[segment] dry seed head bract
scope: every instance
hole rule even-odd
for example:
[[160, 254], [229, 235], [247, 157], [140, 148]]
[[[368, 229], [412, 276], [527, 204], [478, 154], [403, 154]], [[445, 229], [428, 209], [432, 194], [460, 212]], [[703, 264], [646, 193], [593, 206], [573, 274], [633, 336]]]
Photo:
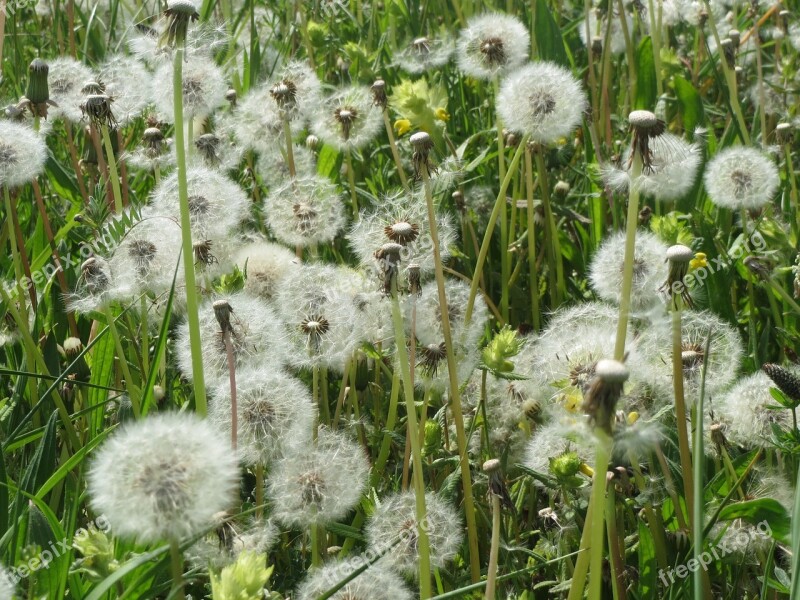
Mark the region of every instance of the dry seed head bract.
[[236, 499], [239, 482], [239, 467], [228, 442], [207, 423], [192, 414], [162, 413], [128, 425], [111, 436], [96, 453], [88, 476], [90, 503], [97, 512], [105, 516], [116, 536], [148, 543], [178, 540], [198, 533], [213, 523], [216, 515], [228, 509]]
[[273, 518], [288, 526], [307, 526], [315, 524], [323, 524], [343, 518], [357, 504], [366, 485], [370, 467], [362, 448], [341, 433], [322, 428], [318, 433], [316, 443], [299, 445], [274, 463], [267, 484], [267, 494], [273, 504]]

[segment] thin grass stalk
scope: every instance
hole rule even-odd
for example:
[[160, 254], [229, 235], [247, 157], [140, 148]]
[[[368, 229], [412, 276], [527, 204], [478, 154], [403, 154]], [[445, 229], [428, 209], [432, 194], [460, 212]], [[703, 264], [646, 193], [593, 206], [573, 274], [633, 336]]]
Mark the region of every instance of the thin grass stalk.
[[[694, 424], [694, 488], [697, 492], [694, 497], [693, 546], [693, 555], [698, 564], [702, 564], [700, 558], [703, 552], [704, 543], [703, 528], [704, 522], [703, 465], [705, 458], [703, 424], [705, 389], [708, 361], [704, 361], [701, 376], [700, 395], [696, 406]], [[702, 569], [696, 569], [693, 574], [694, 592], [694, 600], [703, 600], [705, 596], [704, 592], [709, 584], [707, 576], [704, 578]], [[705, 342], [704, 356], [708, 356], [712, 334], [710, 331]]]
[[[24, 298], [25, 292], [25, 288], [27, 288], [31, 302], [31, 306], [34, 311], [36, 310], [37, 302], [35, 291], [33, 288], [32, 278], [27, 275], [30, 273], [30, 268], [25, 266], [25, 261], [20, 251], [22, 239], [19, 229], [18, 221], [15, 217], [16, 213], [15, 207], [11, 200], [9, 190], [7, 186], [3, 186], [3, 193], [6, 212], [6, 225], [11, 251], [17, 290], [22, 309], [22, 313], [25, 317], [25, 328], [28, 329], [27, 314]], [[23, 288], [23, 281], [27, 284]]]
[[286, 142], [287, 162], [290, 177], [293, 178], [296, 176], [296, 171], [293, 147], [291, 125], [287, 116], [282, 119], [283, 123], [283, 131]]
[[377, 459], [373, 466], [370, 481], [370, 488], [377, 488], [377, 487], [391, 451], [392, 435], [396, 423], [400, 386], [400, 373], [394, 372], [392, 379], [392, 386], [390, 394], [390, 399], [387, 418], [384, 430], [385, 431]]
[[639, 152], [634, 152], [630, 175], [630, 184], [626, 228], [626, 242], [623, 269], [623, 277], [614, 356], [615, 360], [622, 361], [625, 354], [625, 344], [627, 336], [627, 328], [630, 315], [631, 299], [635, 254], [635, 244], [639, 207], [639, 190], [637, 186], [637, 181], [642, 174], [643, 166], [643, 160]]
[[544, 147], [537, 144], [535, 150], [535, 161], [545, 217], [546, 230], [550, 262], [550, 271], [555, 273], [555, 288], [551, 291], [553, 298], [553, 308], [559, 306], [566, 296], [566, 288], [563, 263], [559, 238], [555, 220], [550, 201], [550, 193], [546, 167], [544, 161]]
[[694, 522], [693, 511], [694, 501], [692, 467], [692, 461], [688, 437], [684, 388], [684, 377], [682, 357], [682, 299], [676, 294], [672, 299], [674, 303], [671, 316], [672, 326], [672, 363], [677, 433], [684, 491], [687, 507], [689, 511], [689, 522], [691, 526]]
[[78, 187], [85, 204], [89, 203], [89, 197], [87, 192], [83, 174], [81, 170], [74, 141], [74, 138], [71, 125], [68, 121], [64, 121], [68, 150], [73, 169], [75, 173]]
[[118, 214], [122, 212], [123, 208], [122, 197], [120, 185], [120, 181], [113, 149], [108, 127], [105, 123], [100, 125], [100, 130], [105, 150], [109, 172], [109, 177], [112, 186], [115, 212]]
[[392, 318], [397, 353], [401, 374], [407, 414], [407, 439], [410, 443], [413, 466], [413, 481], [415, 493], [419, 562], [420, 598], [425, 600], [431, 597], [431, 571], [429, 541], [425, 524], [426, 516], [425, 487], [422, 466], [422, 455], [419, 443], [417, 418], [413, 384], [411, 380], [411, 368], [408, 357], [403, 318], [398, 295], [397, 275], [393, 275], [391, 283], [391, 296]]
[[194, 259], [189, 208], [186, 157], [186, 145], [184, 134], [182, 70], [185, 50], [185, 45], [181, 42], [174, 51], [173, 86], [175, 125], [175, 142], [182, 237], [182, 250], [186, 283], [187, 313], [191, 351], [196, 413], [204, 417], [207, 412], [207, 402], [201, 350], [198, 304], [194, 265]]
[[474, 272], [472, 277], [470, 293], [465, 312], [465, 322], [470, 323], [475, 301], [482, 274], [483, 269], [488, 253], [492, 235], [499, 215], [505, 201], [505, 195], [512, 179], [511, 175], [518, 166], [525, 146], [529, 140], [529, 136], [525, 135], [517, 148], [505, 177], [502, 181], [498, 195], [491, 213], [479, 252]]
[[[460, 462], [470, 557], [470, 567], [473, 583], [480, 580], [480, 562], [477, 529], [467, 444], [464, 428], [457, 368], [444, 281], [444, 273], [430, 179], [427, 167], [423, 167], [421, 171], [427, 206], [429, 226], [429, 233], [431, 237], [439, 302], [439, 309], [441, 313], [442, 330], [446, 352], [449, 382], [450, 405], [455, 423]], [[508, 186], [509, 177], [518, 166], [522, 148], [518, 148], [513, 165], [506, 175], [504, 182]], [[502, 196], [504, 201], [505, 195], [504, 190]]]
[[237, 398], [236, 369], [233, 345], [231, 341], [230, 333], [230, 329], [226, 327], [222, 332], [223, 341], [226, 351], [226, 358], [229, 375], [230, 399], [231, 423], [231, 445], [233, 450], [236, 451], [238, 444], [238, 415]]

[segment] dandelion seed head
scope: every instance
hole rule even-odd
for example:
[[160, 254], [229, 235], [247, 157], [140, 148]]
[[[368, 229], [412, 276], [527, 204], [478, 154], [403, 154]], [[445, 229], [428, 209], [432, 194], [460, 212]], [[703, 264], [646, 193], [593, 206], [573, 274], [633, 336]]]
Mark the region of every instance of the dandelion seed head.
[[324, 98], [311, 124], [311, 130], [320, 140], [338, 150], [351, 150], [363, 147], [375, 138], [381, 129], [383, 123], [380, 109], [374, 107], [371, 90], [364, 86], [348, 86]]
[[530, 35], [526, 26], [516, 17], [500, 13], [487, 13], [470, 18], [467, 27], [460, 32], [457, 44], [457, 55], [458, 67], [467, 75], [484, 80], [504, 76], [520, 66], [527, 60], [530, 46]]
[[[589, 34], [587, 36], [587, 20], [582, 21], [577, 28], [582, 42], [585, 47], [590, 47], [594, 38], [599, 35], [604, 41], [609, 25], [606, 16], [600, 16], [597, 8], [588, 11], [588, 30]], [[612, 12], [612, 19], [610, 25], [609, 39], [610, 41], [609, 47], [612, 54], [622, 54], [626, 50], [625, 36], [618, 10], [615, 7]], [[633, 30], [633, 19], [629, 11], [625, 11], [624, 17], [629, 32]]]
[[[371, 550], [384, 555], [381, 562], [407, 576], [418, 575], [418, 522], [416, 518], [416, 503], [413, 491], [407, 491], [389, 496], [381, 500], [366, 527], [367, 543]], [[429, 492], [425, 494], [426, 514], [426, 531], [429, 543], [431, 566], [435, 568], [444, 567], [455, 555], [463, 538], [463, 525], [459, 515], [451, 504], [436, 493]]]
[[[664, 257], [668, 247], [650, 232], [639, 231], [636, 236], [631, 297], [631, 302], [633, 310], [643, 310], [660, 302], [659, 289], [667, 278], [668, 270]], [[593, 257], [590, 267], [590, 282], [597, 295], [604, 300], [618, 304], [621, 298], [625, 248], [625, 232], [618, 232], [605, 239]]]
[[267, 493], [273, 504], [273, 517], [287, 526], [304, 526], [327, 523], [344, 517], [357, 503], [366, 485], [369, 472], [369, 463], [360, 446], [353, 442], [343, 434], [322, 428], [318, 433], [316, 443], [297, 447], [294, 451], [275, 461], [267, 485]]
[[532, 141], [545, 144], [550, 144], [563, 137], [569, 136], [580, 123], [587, 104], [586, 94], [581, 85], [568, 70], [554, 63], [543, 61], [528, 64], [514, 71], [505, 78], [500, 88], [497, 100], [497, 110], [505, 125], [511, 130], [530, 135]]
[[91, 70], [82, 63], [70, 57], [64, 56], [52, 60], [48, 63], [50, 68], [48, 81], [50, 93], [50, 98], [55, 105], [49, 108], [48, 115], [54, 119], [62, 118], [69, 122], [76, 123], [80, 121], [82, 116], [80, 106], [84, 98], [82, 91], [83, 83], [93, 77]]
[[[14, 582], [11, 574], [4, 566], [0, 565], [0, 599], [5, 600], [11, 600], [14, 598], [15, 590]], [[410, 600], [410, 595], [408, 597]]]
[[711, 200], [718, 206], [734, 210], [744, 209], [757, 210], [763, 207], [773, 199], [780, 183], [777, 167], [770, 158], [757, 149], [745, 147], [730, 147], [722, 150], [715, 155], [707, 165], [704, 178], [706, 189]]
[[[247, 465], [268, 464], [283, 454], [288, 446], [303, 446], [310, 442], [316, 411], [308, 389], [301, 382], [284, 372], [280, 365], [263, 364], [247, 366], [236, 372], [238, 428], [238, 451], [242, 462]], [[209, 405], [209, 418], [221, 432], [231, 435], [231, 411], [230, 382], [222, 380], [212, 391], [212, 399]]]
[[[221, 69], [209, 57], [190, 54], [183, 65], [182, 80], [184, 119], [201, 119], [207, 117], [226, 102], [225, 95], [228, 89], [227, 81]], [[167, 62], [158, 67], [150, 79], [156, 108], [166, 121], [174, 122], [173, 73], [173, 63]]]
[[104, 514], [116, 536], [135, 539], [145, 543], [179, 539], [196, 534], [213, 523], [216, 514], [228, 509], [235, 498], [239, 480], [238, 465], [227, 441], [221, 438], [208, 423], [190, 414], [165, 413], [149, 417], [126, 426], [108, 439], [96, 454], [88, 478], [90, 502], [98, 514]]
[[345, 223], [344, 209], [340, 195], [331, 181], [324, 177], [316, 175], [293, 178], [272, 191], [265, 201], [267, 222], [274, 236], [283, 243], [292, 246], [306, 247], [329, 242], [334, 239]]
[[[331, 600], [411, 600], [413, 596], [408, 589], [403, 579], [392, 570], [380, 564], [372, 564], [367, 572], [360, 574], [346, 584], [338, 591], [331, 596]], [[314, 600], [325, 593], [333, 586], [333, 582], [337, 582], [342, 580], [365, 563], [365, 559], [357, 557], [347, 560], [328, 563], [320, 568], [312, 571], [300, 585], [297, 592], [297, 600]]]
[[455, 49], [453, 40], [447, 37], [420, 36], [412, 39], [402, 49], [395, 53], [393, 64], [399, 68], [411, 74], [419, 74], [441, 68], [448, 63]]
[[[147, 105], [153, 101], [151, 83], [152, 77], [139, 61], [129, 56], [118, 54], [110, 57], [98, 68], [97, 73], [98, 80], [104, 85], [104, 93], [113, 99], [114, 116], [120, 125], [126, 125], [141, 115]], [[163, 95], [164, 88], [156, 88], [157, 92], [156, 97]], [[169, 88], [173, 87], [170, 80]]]
[[[576, 452], [580, 460], [584, 462], [590, 460], [594, 450], [588, 442], [591, 438], [591, 434], [587, 427], [573, 424], [566, 424], [556, 421], [552, 421], [534, 432], [527, 444], [525, 451], [524, 465], [529, 469], [543, 474], [552, 476], [550, 468], [551, 461], [569, 452]], [[542, 482], [535, 478], [534, 485], [543, 486]]]
[[254, 295], [266, 300], [270, 300], [276, 292], [277, 287], [283, 277], [290, 271], [299, 267], [300, 261], [291, 251], [280, 245], [264, 240], [248, 243], [238, 250], [233, 259], [242, 271], [246, 271], [245, 290]]
[[[479, 294], [476, 298], [470, 323], [465, 322], [465, 310], [470, 294], [470, 286], [461, 280], [447, 279], [445, 283], [445, 293], [453, 342], [456, 347], [476, 347], [483, 334], [485, 324], [488, 318], [488, 309], [484, 300]], [[441, 306], [439, 300], [438, 287], [434, 281], [423, 285], [419, 298], [407, 300], [404, 304], [406, 325], [411, 324], [412, 308], [416, 307], [416, 337], [423, 345], [440, 343], [443, 338]]]

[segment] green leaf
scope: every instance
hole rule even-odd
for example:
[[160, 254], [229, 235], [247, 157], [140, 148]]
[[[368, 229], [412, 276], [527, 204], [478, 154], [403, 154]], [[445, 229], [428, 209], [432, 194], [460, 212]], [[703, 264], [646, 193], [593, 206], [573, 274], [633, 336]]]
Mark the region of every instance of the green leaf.
[[653, 110], [657, 100], [657, 90], [655, 66], [652, 39], [648, 36], [643, 39], [638, 48], [636, 56], [636, 63], [638, 76], [637, 81], [637, 95], [635, 103], [635, 109]]
[[698, 124], [704, 122], [704, 114], [702, 101], [700, 95], [691, 83], [688, 80], [678, 75], [673, 76], [674, 87], [682, 115], [683, 119], [684, 131], [693, 133]]
[[317, 172], [329, 178], [335, 178], [341, 163], [341, 154], [333, 148], [325, 144], [320, 151], [317, 166]]
[[639, 519], [638, 523], [639, 533], [638, 555], [639, 559], [639, 597], [644, 598], [654, 597], [657, 593], [657, 571], [656, 564], [655, 545], [649, 529], [644, 520]]
[[791, 524], [790, 515], [778, 501], [770, 498], [763, 498], [755, 500], [747, 501], [728, 505], [720, 512], [719, 520], [728, 520], [741, 519], [755, 526], [761, 534], [772, 537], [782, 543], [789, 543]]
[[564, 38], [547, 4], [546, 0], [536, 0], [535, 6], [534, 25], [534, 29], [533, 33], [537, 48], [539, 59], [552, 61], [570, 69], [570, 63], [564, 47]]

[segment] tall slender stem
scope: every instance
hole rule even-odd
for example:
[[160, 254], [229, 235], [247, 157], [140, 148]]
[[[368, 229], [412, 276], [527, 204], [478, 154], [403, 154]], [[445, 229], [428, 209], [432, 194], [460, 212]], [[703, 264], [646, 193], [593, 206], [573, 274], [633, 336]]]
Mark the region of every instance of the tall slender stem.
[[130, 370], [118, 330], [116, 326], [115, 318], [109, 305], [105, 305], [104, 311], [109, 329], [119, 361], [125, 381], [125, 385], [128, 390], [134, 416], [138, 419], [140, 415], [140, 407], [139, 403], [141, 399], [139, 393], [138, 389], [132, 377]]
[[389, 118], [388, 109], [384, 108], [382, 114], [391, 152], [395, 163], [402, 186], [406, 192], [410, 192], [410, 188], [407, 176], [403, 168], [392, 129], [391, 123]]
[[234, 350], [230, 335], [230, 329], [226, 328], [222, 330], [223, 341], [226, 351], [226, 357], [229, 374], [230, 401], [231, 421], [231, 445], [233, 450], [236, 451], [238, 444], [238, 415], [237, 396], [236, 373]]
[[639, 201], [639, 191], [637, 182], [642, 173], [643, 166], [642, 157], [635, 151], [630, 171], [630, 184], [626, 228], [626, 240], [623, 270], [623, 277], [614, 356], [615, 360], [622, 361], [625, 354], [625, 345], [627, 334], [627, 328], [630, 315], [631, 299], [635, 254], [636, 231], [638, 223]]
[[607, 473], [608, 463], [611, 456], [611, 440], [603, 431], [596, 429], [597, 436], [595, 454], [595, 464], [590, 503], [592, 507], [593, 519], [590, 527], [589, 592], [589, 600], [600, 600], [603, 572], [602, 568], [604, 552], [604, 533], [605, 499], [607, 483]]
[[529, 284], [531, 295], [531, 301], [532, 323], [535, 331], [540, 331], [539, 298], [539, 282], [536, 254], [535, 223], [535, 215], [533, 191], [533, 172], [531, 151], [530, 146], [526, 143], [525, 152], [527, 202], [526, 208], [527, 216], [527, 235], [529, 278]]
[[348, 147], [345, 151], [345, 155], [347, 175], [353, 213], [353, 217], [355, 221], [359, 220], [359, 209], [355, 181], [355, 177], [352, 159], [352, 150]]
[[287, 163], [290, 177], [294, 178], [296, 175], [296, 169], [294, 157], [292, 134], [291, 129], [291, 125], [288, 117], [283, 117], [283, 130], [286, 143], [287, 159]]
[[682, 475], [690, 526], [693, 522], [693, 508], [694, 504], [692, 463], [688, 437], [685, 399], [684, 394], [684, 377], [682, 355], [682, 299], [677, 294], [673, 299], [674, 303], [671, 317], [672, 321], [672, 362], [677, 432]]
[[172, 587], [171, 598], [179, 600], [185, 600], [185, 595], [183, 573], [183, 557], [177, 540], [174, 539], [170, 541]]
[[[430, 178], [426, 167], [421, 170], [427, 206], [429, 229], [433, 248], [435, 272], [444, 341], [446, 353], [449, 381], [450, 405], [455, 423], [458, 449], [460, 457], [461, 474], [470, 554], [470, 565], [473, 583], [480, 581], [480, 562], [476, 521], [466, 435], [465, 436], [457, 367], [447, 300], [444, 282], [444, 273]], [[509, 173], [519, 164], [519, 150], [516, 155], [516, 163]]]
[[431, 597], [431, 571], [429, 541], [426, 526], [426, 509], [425, 488], [422, 467], [422, 456], [418, 433], [418, 426], [413, 384], [411, 380], [411, 369], [407, 352], [406, 340], [402, 313], [399, 301], [396, 275], [391, 281], [391, 296], [392, 318], [398, 359], [403, 385], [407, 416], [408, 437], [411, 447], [411, 455], [413, 466], [413, 481], [415, 493], [419, 562], [420, 596], [421, 600], [425, 600]]
[[182, 250], [184, 265], [187, 302], [187, 316], [190, 340], [195, 401], [195, 407], [198, 414], [205, 416], [207, 412], [207, 405], [201, 346], [197, 293], [194, 265], [194, 259], [188, 198], [188, 189], [183, 117], [182, 70], [185, 48], [183, 44], [179, 44], [174, 52], [173, 86], [175, 122], [175, 143], [177, 162], [177, 171], [182, 237]]
[[553, 308], [557, 307], [566, 296], [566, 288], [561, 250], [556, 223], [550, 201], [549, 186], [544, 159], [544, 148], [537, 143], [535, 157], [540, 189], [545, 216], [546, 231], [549, 244], [550, 270], [555, 272], [555, 288], [552, 292], [553, 298]]
[[500, 497], [495, 494], [491, 494], [492, 512], [492, 531], [491, 538], [490, 555], [487, 574], [487, 582], [485, 596], [486, 600], [495, 600], [495, 588], [498, 566], [500, 531], [501, 526]]
[[100, 128], [109, 170], [109, 178], [112, 184], [115, 212], [119, 214], [123, 211], [122, 197], [120, 185], [120, 181], [115, 158], [112, 144], [107, 124], [101, 124]]

